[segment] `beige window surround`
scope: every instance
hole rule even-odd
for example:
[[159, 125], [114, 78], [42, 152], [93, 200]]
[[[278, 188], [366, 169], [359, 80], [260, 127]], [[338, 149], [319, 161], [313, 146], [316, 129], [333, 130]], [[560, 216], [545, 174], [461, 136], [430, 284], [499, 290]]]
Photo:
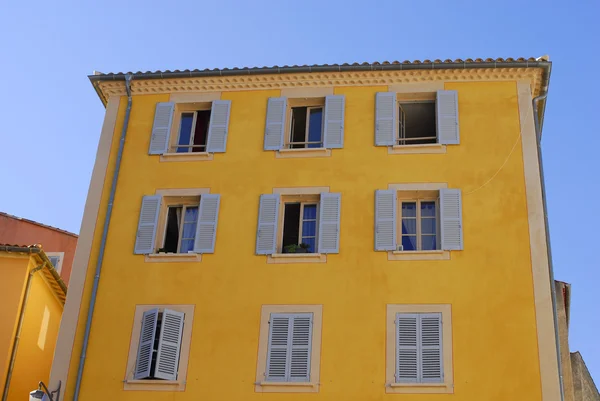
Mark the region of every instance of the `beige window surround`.
[[55, 270], [60, 274], [64, 260], [64, 252], [45, 252], [46, 256], [49, 258], [52, 256], [57, 257], [55, 256], [59, 257], [59, 259], [58, 266], [54, 266]]
[[[185, 391], [189, 355], [194, 315], [194, 305], [164, 305], [136, 305], [130, 345], [124, 383], [124, 390], [145, 391]], [[165, 308], [185, 313], [185, 320], [183, 330], [181, 347], [177, 380], [133, 380], [137, 354], [143, 313], [154, 308], [159, 308], [162, 313]]]
[[[285, 127], [284, 132], [284, 141], [283, 148], [276, 151], [275, 158], [301, 158], [324, 157], [330, 157], [332, 152], [328, 149], [322, 147], [318, 148], [299, 148], [293, 149], [289, 147], [291, 140], [292, 118], [292, 108], [297, 107], [321, 107], [323, 110], [323, 120], [325, 117], [324, 113], [325, 101], [325, 95], [315, 92], [309, 96], [301, 97], [302, 92], [291, 92], [292, 97], [287, 98]], [[323, 128], [321, 134], [321, 140], [323, 140]], [[307, 128], [308, 126], [308, 119], [307, 121]]]
[[[272, 393], [310, 393], [319, 391], [322, 324], [322, 305], [263, 305], [261, 311], [261, 317], [258, 350], [258, 355], [255, 388], [255, 392]], [[269, 321], [272, 313], [313, 313], [313, 319], [310, 370], [310, 381], [301, 383], [277, 382], [266, 382], [265, 377], [267, 362], [269, 327]]]
[[[452, 327], [451, 304], [387, 304], [386, 329], [386, 393], [402, 393], [406, 394], [429, 393], [454, 393], [453, 375], [452, 344]], [[397, 313], [442, 313], [442, 349], [444, 380], [444, 383], [396, 383], [395, 377], [396, 371], [396, 325], [395, 321]]]
[[320, 157], [330, 157], [333, 150], [326, 148], [301, 148], [299, 149], [280, 149], [275, 152], [275, 158], [297, 158]]
[[425, 144], [403, 145], [395, 145], [388, 147], [388, 154], [439, 154], [447, 152], [447, 145], [441, 144]]

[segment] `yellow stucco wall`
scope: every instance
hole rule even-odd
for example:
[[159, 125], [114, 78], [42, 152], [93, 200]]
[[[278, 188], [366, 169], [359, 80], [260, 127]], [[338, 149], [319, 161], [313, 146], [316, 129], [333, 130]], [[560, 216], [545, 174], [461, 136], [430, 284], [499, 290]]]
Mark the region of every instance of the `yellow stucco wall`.
[[[186, 389], [184, 393], [155, 392], [152, 400], [299, 400], [303, 399], [346, 400], [418, 399], [423, 401], [445, 399], [448, 395], [385, 395], [385, 316], [387, 304], [452, 304], [454, 400], [541, 400], [541, 394], [523, 162], [520, 141], [506, 165], [490, 184], [470, 194], [497, 172], [518, 139], [520, 127], [516, 82], [446, 83], [446, 88], [459, 90], [461, 145], [448, 147], [446, 155], [388, 155], [386, 147], [374, 147], [374, 94], [388, 87], [338, 87], [333, 92], [346, 95], [344, 149], [334, 150], [330, 158], [300, 159], [276, 159], [273, 152], [263, 150], [264, 121], [268, 96], [279, 96], [280, 90], [223, 93], [222, 98], [232, 100], [230, 128], [226, 154], [217, 154], [211, 162], [159, 163], [159, 157], [147, 155], [155, 104], [169, 99], [168, 95], [135, 96], [112, 217], [81, 392], [81, 400], [147, 400], [148, 392], [122, 391], [136, 304], [192, 304], [196, 305]], [[464, 251], [452, 251], [450, 261], [387, 261], [387, 253], [373, 251], [374, 191], [393, 183], [444, 182], [463, 191]], [[326, 264], [273, 265], [254, 253], [259, 194], [270, 193], [274, 187], [329, 186], [332, 192], [342, 192], [340, 253], [329, 255]], [[210, 187], [212, 193], [222, 194], [215, 254], [204, 255], [201, 263], [145, 263], [142, 255], [132, 255], [141, 199], [159, 188], [183, 188]], [[262, 394], [254, 392], [260, 313], [262, 304], [323, 304], [323, 322], [320, 388], [319, 394]], [[72, 397], [89, 298], [118, 142], [114, 138], [98, 217], [69, 374], [67, 401]], [[121, 100], [115, 138], [120, 135], [126, 102]]]

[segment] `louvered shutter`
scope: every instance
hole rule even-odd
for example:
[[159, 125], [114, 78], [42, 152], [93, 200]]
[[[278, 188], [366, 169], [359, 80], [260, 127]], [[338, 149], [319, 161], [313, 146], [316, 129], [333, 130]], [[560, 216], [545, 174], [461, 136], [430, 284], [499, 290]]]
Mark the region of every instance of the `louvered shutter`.
[[177, 380], [177, 372], [178, 374], [180, 352], [185, 314], [181, 312], [165, 309], [163, 313], [161, 330], [159, 340], [155, 374], [154, 377], [167, 380]]
[[214, 100], [212, 104], [207, 140], [207, 152], [214, 153], [221, 153], [226, 151], [230, 114], [231, 100]]
[[320, 198], [319, 236], [318, 251], [320, 253], [339, 253], [340, 223], [341, 199], [341, 193], [321, 193]]
[[151, 365], [153, 354], [153, 350], [156, 334], [156, 330], [158, 315], [158, 309], [156, 308], [147, 311], [143, 313], [141, 329], [134, 375], [134, 379], [144, 379], [151, 376]]
[[172, 120], [175, 104], [172, 102], [164, 102], [160, 103], [157, 103], [155, 113], [149, 148], [149, 154], [160, 154], [167, 153]]
[[276, 252], [276, 235], [278, 223], [278, 219], [280, 198], [278, 194], [265, 194], [260, 197], [259, 215], [257, 231], [256, 253], [257, 255], [266, 254], [272, 254]]
[[441, 245], [443, 250], [463, 250], [462, 209], [461, 189], [440, 189], [440, 208], [441, 230]]
[[310, 365], [312, 338], [312, 314], [295, 314], [292, 318], [292, 331], [290, 357], [289, 382], [306, 382], [310, 381]]
[[375, 128], [375, 142], [376, 146], [393, 146], [396, 142], [398, 128], [396, 94], [395, 92], [381, 92], [376, 94], [376, 105]]
[[199, 253], [214, 253], [217, 226], [220, 203], [220, 195], [216, 194], [206, 194], [201, 196], [199, 210], [199, 215], [197, 224], [194, 248], [194, 252]]
[[264, 145], [264, 150], [278, 150], [283, 147], [285, 126], [285, 117], [287, 104], [285, 96], [280, 98], [269, 98], [267, 109], [265, 130]]
[[287, 380], [289, 370], [288, 365], [289, 332], [291, 327], [291, 318], [289, 315], [275, 314], [271, 314], [269, 324], [269, 334], [266, 376], [266, 381], [279, 381], [283, 382]]
[[396, 225], [397, 203], [396, 201], [397, 195], [395, 190], [376, 190], [375, 195], [375, 251], [387, 251], [396, 249]]
[[155, 195], [153, 196], [144, 196], [142, 201], [134, 251], [135, 254], [150, 254], [154, 252], [154, 246], [156, 230], [161, 201], [161, 195]]
[[420, 382], [425, 383], [432, 383], [443, 382], [442, 341], [442, 318], [441, 313], [434, 313], [430, 314], [419, 314], [420, 328], [420, 333], [419, 337], [420, 343]]
[[343, 148], [344, 138], [344, 126], [345, 104], [345, 95], [331, 95], [325, 97], [325, 109], [324, 113], [325, 117], [324, 126], [324, 148]]
[[419, 319], [417, 314], [411, 314], [397, 313], [396, 318], [396, 382], [408, 382], [415, 383], [419, 381], [418, 334], [418, 323]]
[[459, 135], [458, 112], [458, 98], [457, 91], [453, 90], [441, 90], [437, 92], [436, 106], [437, 130], [438, 142], [441, 144], [460, 144]]

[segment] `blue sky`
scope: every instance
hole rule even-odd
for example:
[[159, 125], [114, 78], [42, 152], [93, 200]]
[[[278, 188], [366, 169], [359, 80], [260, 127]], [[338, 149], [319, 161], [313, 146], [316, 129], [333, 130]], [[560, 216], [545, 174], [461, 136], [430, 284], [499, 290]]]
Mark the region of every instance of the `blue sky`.
[[0, 80], [3, 91], [0, 101], [0, 130], [2, 186], [0, 193], [0, 210], [78, 233], [104, 112], [104, 108], [86, 77], [95, 69], [101, 72], [349, 62], [362, 61], [539, 56], [549, 54], [554, 63], [545, 121], [543, 145], [552, 243], [556, 278], [572, 283], [571, 349], [581, 351], [590, 370], [600, 385], [599, 306], [600, 264], [596, 255], [596, 229], [600, 224], [599, 214], [573, 205], [598, 205], [598, 185], [600, 132], [594, 119], [600, 112], [600, 82], [592, 73], [600, 63], [599, 30], [600, 1], [584, 0], [573, 2], [533, 1], [382, 1], [362, 3], [336, 0], [293, 2], [284, 1], [218, 2], [190, 1], [157, 2], [153, 1], [19, 2], [4, 0], [0, 14]]

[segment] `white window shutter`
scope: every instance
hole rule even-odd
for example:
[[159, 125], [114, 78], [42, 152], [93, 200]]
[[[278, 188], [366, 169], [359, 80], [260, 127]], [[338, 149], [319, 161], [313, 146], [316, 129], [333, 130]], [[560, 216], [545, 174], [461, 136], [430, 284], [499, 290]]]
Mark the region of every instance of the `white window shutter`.
[[396, 141], [398, 128], [396, 94], [395, 92], [380, 92], [376, 94], [375, 137], [375, 142], [376, 146], [390, 146], [395, 145]]
[[230, 114], [231, 102], [230, 100], [214, 100], [212, 104], [207, 140], [207, 152], [212, 153], [222, 153], [226, 151]]
[[167, 380], [177, 380], [178, 371], [184, 321], [185, 314], [181, 312], [165, 309], [162, 318], [162, 324], [159, 339], [155, 373], [154, 377]]
[[149, 148], [149, 154], [160, 154], [167, 153], [172, 120], [175, 104], [172, 102], [161, 102], [156, 105], [154, 120]]
[[443, 382], [442, 336], [442, 318], [441, 313], [433, 313], [429, 314], [419, 314], [420, 328], [419, 343], [420, 351], [420, 382], [425, 383], [436, 383]]
[[306, 382], [310, 381], [310, 367], [311, 357], [312, 335], [312, 314], [295, 314], [292, 318], [292, 331], [289, 370], [289, 382]]
[[194, 252], [199, 253], [214, 253], [217, 227], [220, 204], [220, 195], [216, 194], [207, 194], [200, 196], [199, 215], [197, 224], [194, 248]]
[[438, 143], [443, 144], [459, 144], [460, 142], [459, 134], [458, 111], [458, 96], [456, 90], [441, 90], [437, 92], [436, 106], [437, 128]]
[[144, 196], [142, 201], [134, 251], [135, 254], [150, 254], [154, 252], [154, 245], [159, 212], [161, 201], [161, 195], [154, 195], [152, 196]]
[[287, 102], [285, 96], [280, 98], [269, 98], [267, 109], [265, 130], [264, 145], [264, 150], [278, 150], [283, 148], [285, 127]]
[[288, 352], [289, 344], [290, 330], [292, 327], [290, 315], [276, 314], [271, 314], [269, 324], [268, 352], [267, 359], [267, 365], [265, 375], [267, 381], [286, 381], [289, 374]]
[[278, 194], [264, 194], [260, 196], [259, 217], [257, 231], [256, 254], [259, 255], [268, 254], [272, 254], [276, 252], [276, 242], [278, 222], [280, 198]]
[[345, 104], [345, 95], [331, 95], [325, 97], [324, 122], [324, 130], [323, 135], [325, 148], [343, 148], [344, 138], [344, 126]]
[[396, 382], [404, 382], [415, 383], [419, 381], [419, 358], [418, 350], [419, 342], [418, 323], [419, 319], [417, 314], [413, 314], [397, 313], [396, 318]]
[[156, 334], [156, 329], [159, 309], [155, 308], [147, 311], [143, 313], [142, 322], [138, 347], [137, 356], [134, 374], [134, 379], [144, 379], [151, 376], [151, 365], [153, 354], [153, 350]]
[[339, 253], [340, 227], [341, 197], [341, 193], [321, 193], [320, 200], [319, 232], [318, 253]]
[[441, 231], [441, 246], [443, 250], [463, 250], [462, 209], [461, 189], [440, 189], [440, 209]]
[[396, 249], [396, 233], [397, 195], [396, 190], [376, 190], [375, 195], [375, 251], [392, 251]]

